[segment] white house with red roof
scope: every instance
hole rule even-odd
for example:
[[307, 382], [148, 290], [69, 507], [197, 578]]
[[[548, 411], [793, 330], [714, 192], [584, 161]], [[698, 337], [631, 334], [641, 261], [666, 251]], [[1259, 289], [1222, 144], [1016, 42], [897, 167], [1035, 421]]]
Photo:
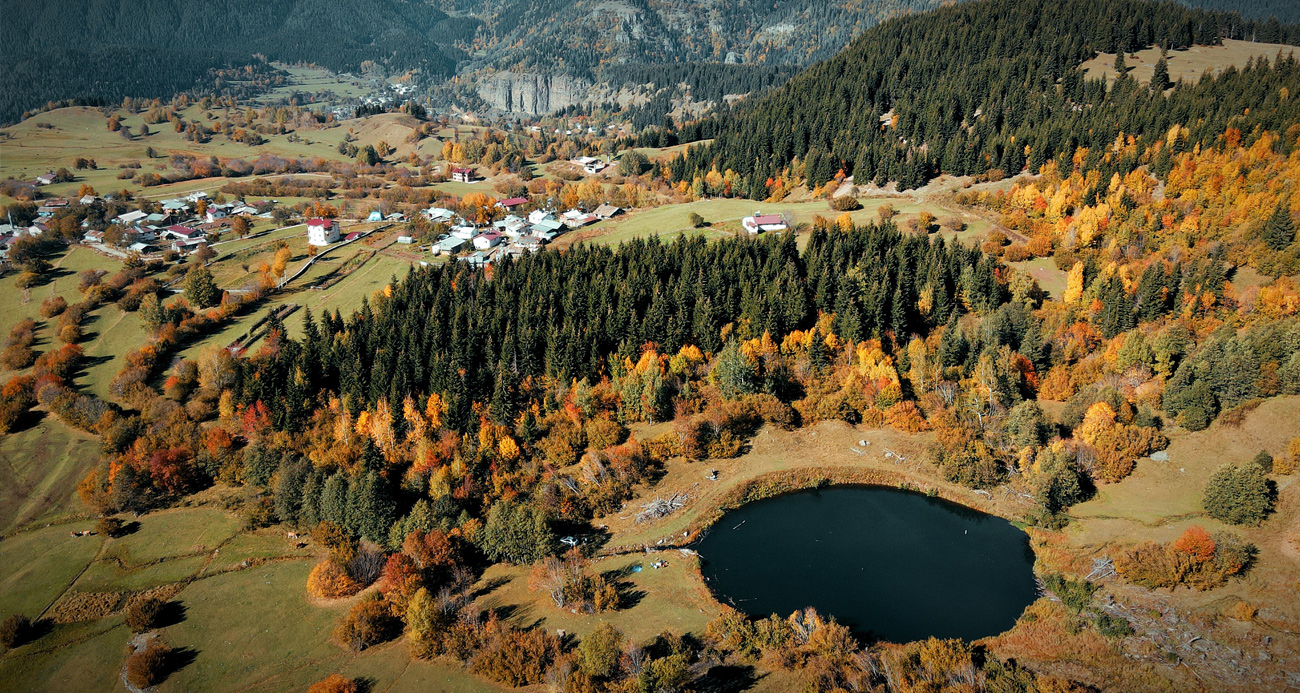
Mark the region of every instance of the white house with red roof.
[[752, 216], [747, 216], [742, 219], [742, 225], [747, 232], [751, 234], [757, 234], [761, 232], [776, 232], [788, 230], [789, 226], [783, 216], [775, 214], [762, 214], [757, 212]]
[[339, 241], [340, 236], [338, 222], [332, 219], [312, 218], [307, 222], [308, 234], [308, 244], [315, 246], [326, 246]]
[[452, 180], [457, 182], [468, 183], [474, 182], [476, 178], [476, 174], [474, 169], [470, 168], [457, 167], [452, 169]]

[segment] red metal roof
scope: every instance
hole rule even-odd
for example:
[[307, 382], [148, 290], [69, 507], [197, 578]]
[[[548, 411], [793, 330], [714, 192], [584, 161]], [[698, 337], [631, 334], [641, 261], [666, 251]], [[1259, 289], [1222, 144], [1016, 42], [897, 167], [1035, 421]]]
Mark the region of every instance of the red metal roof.
[[768, 215], [758, 215], [753, 218], [756, 225], [769, 225], [784, 224], [783, 219], [778, 215], [770, 214]]
[[504, 207], [510, 207], [524, 204], [528, 202], [527, 198], [521, 197], [515, 197], [500, 201], [499, 204]]

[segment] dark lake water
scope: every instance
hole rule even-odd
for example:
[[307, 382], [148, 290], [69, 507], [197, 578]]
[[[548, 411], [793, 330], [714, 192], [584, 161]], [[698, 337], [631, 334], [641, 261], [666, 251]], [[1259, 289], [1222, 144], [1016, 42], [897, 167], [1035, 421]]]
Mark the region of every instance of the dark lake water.
[[719, 599], [757, 617], [776, 613], [783, 617], [808, 605], [823, 615], [831, 615], [864, 638], [903, 642], [931, 637], [974, 639], [1007, 631], [1036, 595], [1032, 553], [1026, 534], [1006, 520], [917, 493], [881, 487], [842, 487], [798, 492], [748, 504], [724, 516], [699, 543], [703, 574]]

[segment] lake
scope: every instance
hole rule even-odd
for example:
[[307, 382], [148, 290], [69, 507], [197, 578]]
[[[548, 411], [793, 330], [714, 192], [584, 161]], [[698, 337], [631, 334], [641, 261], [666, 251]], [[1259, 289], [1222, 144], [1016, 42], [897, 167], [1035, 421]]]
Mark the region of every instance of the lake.
[[718, 599], [754, 616], [787, 615], [808, 605], [850, 627], [861, 638], [905, 642], [929, 637], [975, 639], [1007, 631], [1036, 596], [1032, 551], [1026, 534], [1004, 519], [917, 493], [882, 487], [837, 487], [797, 492], [750, 503], [725, 515], [698, 544], [704, 577]]

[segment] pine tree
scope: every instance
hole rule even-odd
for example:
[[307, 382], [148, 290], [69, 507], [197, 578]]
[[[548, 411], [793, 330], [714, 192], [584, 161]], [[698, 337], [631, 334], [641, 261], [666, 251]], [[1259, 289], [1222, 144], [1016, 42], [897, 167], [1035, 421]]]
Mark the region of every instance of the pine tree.
[[319, 519], [323, 522], [329, 522], [341, 528], [348, 527], [348, 518], [347, 507], [349, 482], [346, 475], [342, 471], [336, 472], [327, 479], [322, 490], [319, 508]]
[[156, 331], [162, 324], [164, 320], [164, 315], [160, 301], [155, 293], [149, 292], [142, 298], [137, 311], [140, 318], [147, 329], [151, 332]]
[[[748, 359], [741, 351], [738, 340], [732, 339], [726, 345], [718, 356], [710, 377], [718, 387], [723, 397], [727, 399], [732, 399], [754, 392], [755, 369]], [[814, 334], [814, 342], [818, 340], [818, 336]]]
[[1153, 92], [1162, 92], [1169, 87], [1169, 74], [1167, 60], [1162, 56], [1154, 66], [1150, 86]]
[[1262, 236], [1267, 246], [1272, 250], [1279, 251], [1285, 250], [1293, 243], [1295, 236], [1293, 221], [1288, 202], [1283, 201], [1278, 204], [1274, 212], [1267, 221], [1263, 230]]
[[220, 291], [216, 285], [211, 271], [205, 266], [200, 265], [191, 268], [187, 273], [184, 282], [184, 289], [186, 298], [195, 305], [201, 308], [208, 308], [216, 305], [220, 299]]

